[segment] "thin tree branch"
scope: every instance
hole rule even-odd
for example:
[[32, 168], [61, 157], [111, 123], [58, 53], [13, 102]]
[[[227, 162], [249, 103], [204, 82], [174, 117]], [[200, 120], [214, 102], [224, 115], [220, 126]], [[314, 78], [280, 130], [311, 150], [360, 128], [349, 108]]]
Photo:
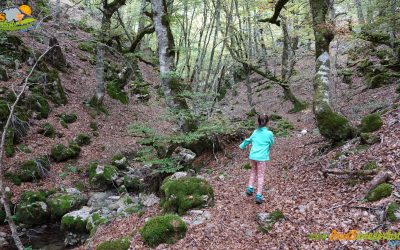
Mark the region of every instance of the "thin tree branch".
[[280, 26], [280, 20], [277, 20], [279, 16], [281, 11], [287, 2], [289, 2], [289, 0], [278, 0], [277, 4], [276, 4], [273, 16], [271, 18], [267, 18], [259, 20], [257, 21], [262, 22], [268, 22], [273, 24], [277, 24], [275, 25]]

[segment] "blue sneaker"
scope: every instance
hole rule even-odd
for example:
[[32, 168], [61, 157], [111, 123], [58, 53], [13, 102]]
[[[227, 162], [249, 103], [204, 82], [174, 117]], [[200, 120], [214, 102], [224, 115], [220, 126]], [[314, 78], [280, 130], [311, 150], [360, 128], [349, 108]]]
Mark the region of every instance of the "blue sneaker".
[[255, 199], [256, 203], [258, 204], [262, 204], [262, 203], [264, 199], [263, 195], [259, 194], [256, 194]]
[[254, 191], [254, 188], [252, 187], [247, 187], [246, 190], [246, 194], [249, 196], [253, 195]]

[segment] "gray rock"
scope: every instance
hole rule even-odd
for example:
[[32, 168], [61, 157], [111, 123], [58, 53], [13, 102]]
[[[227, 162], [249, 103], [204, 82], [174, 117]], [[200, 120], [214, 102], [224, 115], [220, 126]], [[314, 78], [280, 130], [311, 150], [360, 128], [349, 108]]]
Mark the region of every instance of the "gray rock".
[[172, 158], [177, 160], [180, 164], [184, 165], [188, 165], [192, 164], [196, 156], [196, 154], [192, 151], [188, 149], [181, 147], [177, 147], [174, 151], [172, 155]]
[[175, 173], [169, 177], [169, 179], [174, 180], [175, 180], [187, 177], [188, 173], [187, 175], [187, 172], [177, 172]]
[[269, 213], [261, 212], [262, 213], [258, 213], [256, 217], [256, 220], [259, 222], [263, 223], [270, 222], [270, 215]]
[[87, 205], [95, 208], [101, 208], [106, 206], [107, 204], [107, 198], [114, 195], [114, 193], [109, 191], [107, 192], [94, 192], [89, 194], [89, 200], [87, 203]]
[[84, 243], [88, 237], [87, 235], [78, 234], [70, 232], [68, 232], [65, 238], [64, 243], [66, 247], [70, 246], [74, 246], [79, 245]]
[[1, 236], [0, 237], [0, 247], [4, 247], [8, 246], [9, 243], [8, 242], [6, 238]]
[[194, 226], [202, 224], [211, 219], [211, 214], [209, 211], [197, 210], [191, 210], [187, 212], [187, 216], [184, 216], [182, 219], [188, 224]]
[[156, 194], [152, 194], [148, 195], [142, 195], [140, 198], [142, 202], [141, 202], [144, 206], [149, 207], [153, 206], [160, 203], [160, 198], [155, 195]]

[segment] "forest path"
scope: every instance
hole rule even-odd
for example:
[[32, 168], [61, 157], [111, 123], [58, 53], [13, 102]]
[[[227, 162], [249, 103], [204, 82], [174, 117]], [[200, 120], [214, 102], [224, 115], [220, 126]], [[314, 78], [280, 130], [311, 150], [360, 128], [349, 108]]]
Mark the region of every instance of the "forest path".
[[[173, 249], [308, 249], [327, 249], [342, 243], [332, 242], [328, 246], [326, 241], [312, 241], [307, 239], [307, 235], [311, 233], [329, 233], [334, 229], [345, 233], [358, 224], [358, 218], [351, 218], [349, 210], [343, 207], [335, 209], [331, 208], [351, 201], [357, 193], [354, 188], [346, 185], [335, 177], [326, 179], [319, 174], [317, 165], [307, 164], [303, 158], [313, 150], [307, 147], [301, 148], [311, 137], [307, 138], [277, 138], [271, 154], [271, 160], [267, 165], [265, 180], [265, 202], [261, 205], [254, 204], [254, 196], [248, 198], [244, 192], [249, 176], [249, 170], [245, 170], [242, 165], [248, 162], [247, 158], [248, 150], [240, 151], [237, 145], [233, 145], [225, 152], [231, 152], [233, 159], [226, 162], [222, 155], [216, 155], [218, 162], [214, 162], [208, 167], [214, 170], [207, 178], [213, 187], [215, 194], [215, 206], [208, 209], [211, 214], [211, 219], [204, 224], [190, 227], [185, 238], [174, 245], [167, 247]], [[260, 232], [256, 220], [257, 214], [261, 212], [271, 212], [279, 208], [287, 218], [275, 224], [274, 229], [267, 234]], [[361, 219], [361, 223], [366, 221]]]

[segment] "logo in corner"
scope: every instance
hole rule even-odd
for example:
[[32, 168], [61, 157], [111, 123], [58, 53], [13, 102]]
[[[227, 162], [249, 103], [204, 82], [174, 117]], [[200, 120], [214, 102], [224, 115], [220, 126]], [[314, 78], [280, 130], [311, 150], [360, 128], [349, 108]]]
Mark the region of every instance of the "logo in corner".
[[32, 17], [32, 10], [30, 6], [26, 5], [22, 5], [20, 6], [16, 6], [7, 8], [0, 10], [0, 30], [7, 31], [26, 31], [34, 28], [36, 23], [36, 19]]

